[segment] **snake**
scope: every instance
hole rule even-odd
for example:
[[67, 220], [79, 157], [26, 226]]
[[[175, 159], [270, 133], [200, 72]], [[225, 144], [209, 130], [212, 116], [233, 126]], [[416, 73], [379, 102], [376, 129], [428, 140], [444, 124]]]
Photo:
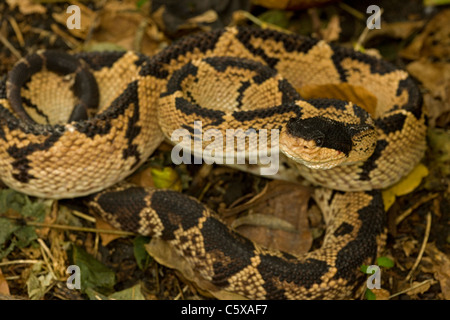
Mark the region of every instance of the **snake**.
[[[55, 199], [82, 197], [93, 211], [118, 228], [146, 236], [182, 261], [185, 276], [207, 291], [252, 299], [351, 299], [360, 294], [367, 276], [359, 270], [361, 266], [373, 264], [386, 238], [385, 214], [381, 191], [407, 175], [421, 159], [426, 149], [427, 117], [416, 82], [406, 72], [379, 58], [320, 40], [282, 31], [249, 27], [229, 27], [184, 36], [151, 57], [133, 51], [113, 52], [87, 52], [71, 55], [49, 51], [38, 52], [21, 59], [0, 84], [0, 177], [7, 186], [31, 196]], [[222, 163], [229, 154], [254, 150], [264, 146], [276, 151], [294, 166], [296, 172], [316, 187], [315, 198], [322, 210], [327, 228], [321, 247], [300, 256], [260, 246], [228, 227], [215, 212], [196, 199], [176, 191], [136, 186], [127, 182], [126, 178], [140, 167], [165, 139], [199, 156]], [[232, 138], [242, 142], [227, 149], [218, 137], [234, 129]], [[352, 92], [351, 100], [342, 99], [336, 91]], [[203, 132], [210, 132], [214, 139], [203, 136]], [[172, 139], [174, 132], [180, 133], [177, 140]], [[201, 121], [201, 132], [194, 125]]]

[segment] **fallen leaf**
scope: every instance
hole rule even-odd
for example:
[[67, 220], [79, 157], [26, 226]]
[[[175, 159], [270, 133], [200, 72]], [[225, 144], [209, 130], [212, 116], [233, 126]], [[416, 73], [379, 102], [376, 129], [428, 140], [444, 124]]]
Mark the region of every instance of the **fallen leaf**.
[[395, 201], [396, 197], [408, 194], [418, 187], [424, 177], [428, 175], [428, 171], [427, 167], [420, 163], [410, 172], [410, 174], [403, 178], [398, 182], [389, 188], [382, 191], [383, 200], [386, 212], [390, 208]]
[[181, 180], [176, 170], [175, 170], [170, 167], [165, 167], [161, 169], [159, 168], [151, 168], [151, 173], [155, 187], [158, 188], [169, 189], [177, 191], [182, 191], [182, 185]]
[[28, 278], [26, 281], [28, 294], [29, 298], [33, 300], [39, 300], [43, 298], [49, 287], [53, 284], [56, 279], [54, 278], [53, 274], [44, 268], [44, 261], [40, 261], [37, 263], [32, 265]]
[[450, 257], [439, 250], [434, 243], [428, 243], [425, 251], [428, 256], [423, 258], [425, 261], [430, 260], [431, 270], [434, 274], [435, 279], [439, 281], [440, 286], [445, 299], [450, 301]]
[[319, 5], [319, 3], [324, 4], [332, 2], [336, 0], [316, 0], [312, 1], [302, 0], [252, 0], [251, 2], [256, 5], [259, 5], [267, 8], [274, 9], [279, 9], [294, 10], [303, 9]]
[[426, 21], [410, 21], [388, 22], [383, 21], [383, 27], [379, 29], [372, 29], [367, 35], [364, 40], [365, 44], [371, 39], [382, 36], [386, 36], [392, 38], [405, 39], [411, 36], [415, 32], [421, 29], [424, 25]]
[[450, 9], [445, 9], [436, 14], [427, 24], [421, 34], [414, 38], [410, 45], [399, 52], [400, 56], [412, 60], [416, 60], [422, 57], [432, 57], [436, 60], [440, 60], [445, 61], [448, 56], [450, 56], [450, 46], [446, 40], [449, 38], [450, 24], [447, 23], [450, 19]]
[[374, 117], [378, 99], [376, 96], [371, 93], [366, 89], [362, 87], [350, 85], [346, 83], [339, 84], [311, 85], [307, 85], [296, 89], [304, 99], [329, 98], [339, 99], [345, 101], [350, 101], [364, 109]]
[[[102, 232], [100, 233], [99, 233], [103, 246], [106, 246], [111, 242], [123, 236], [115, 234], [113, 234]], [[107, 222], [100, 218], [96, 219], [96, 227], [97, 229], [108, 230], [116, 230], [116, 228], [115, 228]]]
[[[249, 214], [238, 218], [232, 222], [231, 227], [236, 229], [239, 233], [248, 238], [267, 248], [285, 251], [297, 255], [304, 254], [310, 249], [312, 242], [312, 235], [309, 227], [307, 205], [310, 197], [309, 190], [296, 184], [280, 181], [271, 181], [263, 191], [246, 203], [233, 208], [234, 212], [249, 210]], [[228, 211], [223, 209], [222, 214]]]
[[388, 290], [384, 289], [377, 289], [373, 288], [375, 289], [371, 289], [372, 292], [375, 296], [375, 300], [388, 300], [390, 296], [390, 292]]
[[142, 293], [141, 290], [141, 284], [138, 284], [134, 286], [133, 287], [116, 292], [108, 296], [109, 299], [120, 300], [145, 300], [145, 298]]
[[410, 296], [412, 297], [418, 295], [418, 294], [422, 294], [426, 292], [430, 289], [431, 285], [431, 282], [427, 282], [422, 285], [420, 285], [421, 283], [422, 282], [414, 281], [410, 284], [413, 289], [407, 291], [406, 293]]
[[327, 27], [321, 30], [322, 39], [328, 42], [337, 41], [342, 30], [340, 26], [340, 20], [338, 15], [333, 15], [328, 23]]
[[431, 62], [425, 56], [419, 60], [413, 62], [407, 65], [406, 69], [412, 76], [419, 80], [427, 91], [424, 95], [424, 102], [428, 113], [430, 126], [434, 127], [436, 121], [442, 114], [450, 112], [450, 63], [446, 62]]
[[42, 4], [36, 3], [32, 0], [6, 0], [11, 9], [18, 7], [19, 11], [23, 14], [25, 15], [36, 14], [45, 14], [47, 10], [46, 9]]
[[118, 46], [127, 50], [137, 50], [147, 55], [152, 56], [160, 49], [160, 45], [164, 38], [162, 34], [155, 31], [155, 27], [142, 11], [137, 10], [135, 1], [125, 1], [121, 2], [113, 1], [106, 1], [98, 17], [100, 23], [92, 35], [92, 43], [101, 42], [113, 43]]
[[94, 290], [105, 291], [107, 292], [112, 290], [115, 283], [115, 273], [102, 263], [89, 254], [82, 248], [74, 245], [72, 251], [72, 258], [73, 264], [78, 266], [80, 268], [81, 278], [81, 291], [84, 292], [89, 288]]
[[418, 241], [414, 239], [408, 239], [410, 240], [403, 241], [402, 244], [402, 248], [404, 252], [406, 257], [409, 257], [413, 251], [417, 249], [417, 247]]
[[0, 296], [1, 294], [6, 295], [10, 295], [9, 287], [7, 282], [0, 268]]
[[[80, 28], [66, 29], [70, 34], [76, 37], [81, 39], [86, 40], [89, 34], [90, 30], [96, 28], [98, 25], [97, 13], [93, 11], [89, 8], [81, 3], [77, 1], [71, 1], [69, 5], [77, 5], [80, 9]], [[61, 24], [65, 26], [67, 23], [68, 19], [72, 16], [72, 12], [67, 13], [68, 4], [61, 12], [52, 14], [53, 19]]]

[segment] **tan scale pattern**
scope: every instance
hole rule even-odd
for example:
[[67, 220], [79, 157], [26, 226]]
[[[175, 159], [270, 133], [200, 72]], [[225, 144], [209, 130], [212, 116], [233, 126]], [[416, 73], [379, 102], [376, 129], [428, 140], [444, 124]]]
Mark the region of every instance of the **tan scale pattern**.
[[[0, 178], [9, 186], [32, 195], [49, 198], [62, 198], [80, 196], [104, 189], [125, 178], [148, 157], [163, 139], [162, 130], [167, 138], [182, 123], [192, 127], [194, 120], [201, 120], [205, 129], [213, 127], [212, 120], [185, 113], [174, 107], [176, 97], [182, 97], [184, 93], [178, 92], [160, 99], [160, 94], [165, 91], [170, 76], [187, 63], [214, 56], [232, 56], [267, 63], [258, 51], [277, 62], [274, 68], [296, 88], [313, 85], [342, 84], [340, 72], [332, 58], [336, 49], [323, 42], [318, 42], [306, 52], [288, 52], [282, 41], [277, 41], [282, 35], [263, 37], [264, 31], [253, 31], [248, 42], [239, 40], [239, 29], [229, 28], [207, 49], [202, 51], [203, 37], [208, 38], [209, 32], [192, 39], [199, 46], [189, 49], [170, 47], [148, 63], [159, 64], [160, 70], [169, 72], [165, 79], [151, 73], [140, 75], [141, 66], [135, 65], [139, 58], [135, 53], [128, 52], [111, 66], [94, 72], [100, 87], [100, 113], [109, 112], [109, 107], [133, 81], [138, 81], [138, 99], [125, 102], [125, 112], [117, 117], [95, 118], [93, 124], [108, 124], [112, 127], [107, 134], [94, 134], [90, 137], [78, 130], [76, 124], [64, 124], [64, 132], [52, 145], [30, 153], [24, 158], [30, 168], [26, 173], [33, 177], [24, 183], [13, 176], [25, 168], [16, 164], [12, 149], [25, 150], [32, 145], [44, 143], [49, 135], [27, 131], [24, 126], [11, 126], [2, 121], [0, 143]], [[323, 211], [327, 225], [327, 233], [322, 247], [301, 257], [286, 258], [283, 253], [264, 249], [255, 244], [251, 252], [245, 252], [251, 262], [236, 273], [225, 274], [225, 282], [215, 289], [234, 293], [255, 299], [272, 298], [306, 299], [346, 298], [354, 295], [356, 282], [361, 276], [351, 261], [363, 257], [367, 265], [375, 258], [367, 252], [340, 262], [338, 255], [368, 227], [363, 212], [370, 213], [373, 205], [382, 206], [380, 201], [374, 204], [375, 194], [368, 192], [334, 193], [327, 189], [318, 189], [316, 198]], [[399, 112], [407, 116], [402, 128], [388, 134], [378, 128], [378, 142], [387, 143], [381, 154], [371, 163], [370, 172], [364, 172], [364, 162], [325, 170], [313, 170], [298, 164], [299, 172], [313, 183], [345, 191], [355, 191], [377, 189], [392, 184], [408, 172], [422, 156], [425, 149], [425, 115], [417, 119], [405, 109], [392, 110], [394, 105], [402, 106], [410, 99], [406, 90], [397, 95], [400, 82], [408, 77], [405, 72], [397, 70], [382, 74], [372, 73], [369, 65], [350, 56], [339, 61], [346, 74], [346, 85], [365, 88], [377, 99], [376, 110], [372, 112], [377, 120]], [[171, 212], [167, 217], [156, 211], [153, 201], [154, 190], [147, 189], [143, 207], [132, 215], [125, 209], [120, 217], [106, 210], [98, 201], [101, 194], [95, 196], [91, 202], [92, 209], [118, 227], [127, 229], [126, 221], [137, 224], [136, 232], [157, 237], [162, 236], [167, 219], [179, 227], [173, 232], [174, 240], [169, 240], [169, 246], [186, 261], [198, 278], [198, 283], [211, 282], [215, 275], [215, 262], [223, 262], [224, 267], [233, 266], [240, 256], [233, 258], [220, 248], [208, 251], [206, 245], [213, 235], [204, 232], [206, 219], [215, 219], [208, 209], [202, 208], [202, 215], [193, 227], [184, 230], [181, 221], [183, 212]], [[228, 72], [224, 80], [232, 90], [232, 94], [223, 95], [225, 103], [221, 107], [211, 102], [216, 92], [201, 89], [213, 84], [224, 85], [220, 79], [211, 80], [211, 70], [186, 79], [184, 90], [191, 89], [200, 102], [213, 108], [227, 111], [225, 122], [217, 129], [238, 128], [275, 128], [295, 116], [294, 112], [253, 119], [241, 122], [233, 118], [232, 111], [236, 104], [236, 79], [252, 77], [251, 73], [236, 70]], [[56, 83], [55, 77], [43, 71], [32, 78], [29, 88], [22, 93], [41, 109], [46, 101], [62, 106], [74, 103], [74, 99], [63, 83]], [[309, 262], [327, 267], [316, 283], [310, 284], [287, 281], [268, 273], [265, 264], [270, 259], [294, 269], [296, 265]], [[244, 109], [279, 102], [280, 95], [268, 87], [262, 87], [268, 96], [247, 94], [242, 100]], [[130, 147], [128, 128], [138, 108], [139, 116], [132, 125], [139, 129], [132, 142], [139, 155], [139, 160], [135, 156], [123, 157]], [[337, 117], [337, 109], [332, 107], [320, 114], [339, 121], [353, 122], [353, 112], [349, 104], [346, 112]], [[298, 102], [305, 118], [320, 113], [305, 102]], [[379, 247], [383, 242], [383, 233], [373, 234]], [[0, 98], [0, 105], [9, 110], [9, 102]], [[50, 117], [51, 121], [59, 122], [67, 115]], [[163, 63], [157, 61], [169, 54], [171, 59]], [[198, 86], [191, 86], [188, 81], [199, 80]], [[297, 276], [289, 271], [284, 275], [288, 278]], [[44, 84], [49, 86], [39, 95], [40, 89]], [[292, 36], [291, 40], [299, 42], [306, 41]], [[361, 180], [363, 174], [369, 175], [367, 179]], [[107, 193], [115, 189], [106, 189], [102, 194]], [[276, 288], [276, 294], [267, 288]], [[356, 274], [355, 279], [347, 275]]]

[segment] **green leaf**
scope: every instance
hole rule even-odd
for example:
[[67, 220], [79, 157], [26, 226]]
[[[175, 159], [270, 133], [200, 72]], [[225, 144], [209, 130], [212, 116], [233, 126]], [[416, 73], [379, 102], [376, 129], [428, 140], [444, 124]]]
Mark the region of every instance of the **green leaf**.
[[150, 238], [142, 236], [137, 236], [134, 240], [133, 242], [134, 246], [133, 251], [134, 249], [134, 254], [138, 267], [142, 270], [146, 269], [146, 268], [151, 260], [150, 256], [147, 252], [145, 248], [145, 244], [149, 243], [150, 239]]
[[177, 191], [182, 191], [182, 186], [180, 178], [176, 170], [175, 170], [170, 167], [165, 167], [161, 169], [159, 168], [151, 168], [151, 174], [156, 188], [160, 188], [171, 189]]
[[394, 261], [391, 259], [387, 257], [384, 256], [382, 257], [377, 258], [377, 263], [380, 267], [391, 268], [394, 266]]
[[138, 284], [130, 288], [120, 291], [114, 293], [108, 296], [108, 298], [118, 300], [145, 300], [145, 298], [142, 293], [141, 290], [141, 286], [142, 285]]
[[84, 293], [87, 294], [90, 300], [109, 300], [107, 296], [100, 293], [96, 291], [91, 288], [87, 288]]
[[364, 273], [365, 274], [367, 274], [367, 271], [368, 265], [361, 265], [360, 267], [360, 271]]
[[278, 26], [279, 27], [285, 29], [288, 27], [290, 18], [288, 13], [286, 11], [282, 10], [269, 10], [258, 16], [258, 19], [267, 23]]
[[[7, 189], [3, 190], [0, 190], [0, 214], [3, 214], [10, 210], [12, 210], [27, 218], [31, 217], [40, 222], [44, 219], [46, 214], [51, 208], [52, 201], [40, 201], [31, 202], [28, 196], [15, 191], [11, 189]], [[22, 248], [29, 246], [37, 237], [34, 227], [23, 225], [11, 219], [4, 218], [0, 218], [0, 259], [6, 257], [16, 246]]]
[[103, 292], [111, 293], [115, 284], [115, 273], [106, 266], [89, 254], [82, 248], [77, 246], [73, 246], [72, 252], [72, 256], [73, 264], [78, 266], [80, 268], [81, 276], [81, 289], [83, 293], [89, 288]]
[[376, 300], [376, 296], [370, 289], [366, 289], [365, 294], [365, 298], [368, 300]]
[[137, 0], [136, 5], [139, 10], [145, 3], [149, 1], [150, 0]]

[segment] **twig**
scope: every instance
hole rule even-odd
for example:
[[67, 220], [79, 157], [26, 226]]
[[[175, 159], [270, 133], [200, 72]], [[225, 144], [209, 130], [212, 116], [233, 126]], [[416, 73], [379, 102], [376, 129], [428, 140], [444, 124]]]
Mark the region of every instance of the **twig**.
[[21, 55], [7, 39], [0, 33], [0, 42], [7, 47], [16, 58], [20, 60], [22, 57]]
[[2, 262], [0, 262], [0, 266], [5, 266], [15, 264], [35, 264], [40, 262], [43, 260], [32, 260], [20, 259], [22, 260], [17, 260]]
[[415, 289], [424, 285], [430, 282], [431, 282], [431, 284], [437, 283], [437, 281], [433, 279], [428, 279], [416, 285], [401, 291], [396, 293], [389, 296], [388, 299], [390, 299], [397, 296], [405, 293]]
[[420, 262], [426, 247], [426, 245], [428, 241], [429, 236], [431, 227], [431, 223], [432, 217], [430, 212], [429, 211], [426, 218], [427, 222], [427, 223], [424, 237], [420, 251], [414, 264], [409, 273], [405, 279], [405, 281], [409, 281], [410, 278]]
[[[50, 228], [57, 229], [74, 231], [89, 232], [97, 233], [114, 234], [124, 236], [136, 236], [137, 234], [130, 232], [120, 230], [116, 230], [112, 229], [111, 230], [103, 229], [92, 228], [72, 226], [70, 225], [65, 225], [46, 223], [36, 222], [30, 221], [26, 221], [25, 224], [29, 226], [33, 226], [43, 228]], [[8, 217], [10, 218], [7, 219], [18, 220], [23, 220], [21, 219], [16, 219]]]
[[18, 41], [21, 47], [24, 47], [25, 45], [25, 43], [22, 32], [21, 32], [19, 27], [16, 21], [13, 17], [9, 17], [8, 19], [10, 23], [10, 24], [14, 31], [16, 35]]
[[339, 6], [342, 9], [352, 15], [356, 18], [360, 20], [364, 20], [365, 19], [365, 15], [359, 11], [348, 5], [344, 3], [340, 3]]
[[424, 203], [435, 198], [440, 194], [436, 193], [433, 193], [431, 194], [427, 194], [427, 195], [423, 197], [408, 209], [406, 210], [400, 215], [395, 219], [395, 224], [397, 225], [401, 223], [407, 216], [411, 214], [412, 210], [413, 211]]

